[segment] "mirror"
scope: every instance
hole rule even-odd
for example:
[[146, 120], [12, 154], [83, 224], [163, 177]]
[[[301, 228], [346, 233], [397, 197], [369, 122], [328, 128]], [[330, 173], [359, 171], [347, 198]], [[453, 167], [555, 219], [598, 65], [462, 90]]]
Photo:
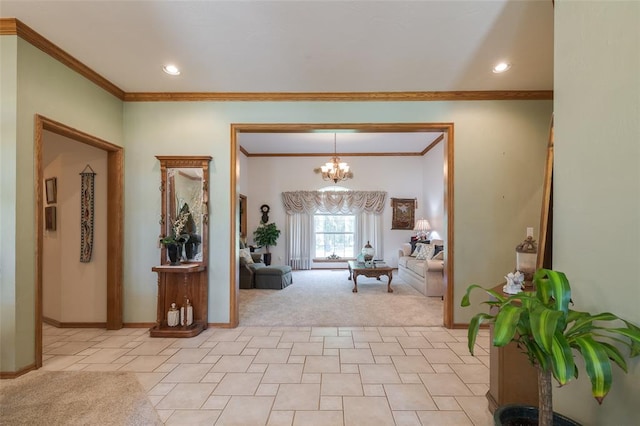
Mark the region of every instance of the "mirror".
[[[161, 237], [172, 236], [180, 242], [178, 257], [181, 263], [207, 263], [208, 211], [208, 167], [211, 157], [195, 157], [191, 156], [179, 157], [156, 156], [160, 162], [162, 181], [161, 188], [162, 196]], [[170, 263], [167, 247], [162, 245], [161, 264]]]

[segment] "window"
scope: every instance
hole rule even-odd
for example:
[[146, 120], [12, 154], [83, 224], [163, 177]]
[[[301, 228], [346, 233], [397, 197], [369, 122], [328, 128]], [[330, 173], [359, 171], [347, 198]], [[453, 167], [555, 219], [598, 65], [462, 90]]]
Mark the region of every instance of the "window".
[[340, 258], [355, 258], [354, 241], [354, 236], [356, 219], [355, 215], [343, 214], [345, 215], [323, 214], [314, 214], [314, 229], [315, 239], [314, 258], [325, 258], [338, 256]]

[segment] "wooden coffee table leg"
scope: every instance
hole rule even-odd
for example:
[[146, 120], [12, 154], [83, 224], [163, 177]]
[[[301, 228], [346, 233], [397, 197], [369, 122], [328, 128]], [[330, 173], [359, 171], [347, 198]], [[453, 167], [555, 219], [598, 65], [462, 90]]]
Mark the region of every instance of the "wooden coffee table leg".
[[356, 293], [358, 292], [357, 285], [357, 273], [354, 272], [353, 275], [354, 289], [353, 287], [352, 292]]
[[391, 288], [392, 274], [393, 273], [389, 273], [388, 275], [387, 273], [388, 281], [388, 293], [393, 293], [393, 289]]

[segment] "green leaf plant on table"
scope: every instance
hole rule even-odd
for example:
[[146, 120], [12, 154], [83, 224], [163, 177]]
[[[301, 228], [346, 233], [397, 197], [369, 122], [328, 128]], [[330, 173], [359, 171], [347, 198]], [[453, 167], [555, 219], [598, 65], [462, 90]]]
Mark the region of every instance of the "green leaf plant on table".
[[474, 284], [469, 286], [461, 302], [462, 307], [470, 306], [469, 295], [475, 288], [484, 291], [492, 298], [484, 303], [490, 306], [495, 314], [478, 313], [471, 319], [468, 330], [468, 347], [472, 355], [479, 328], [482, 323], [493, 324], [493, 345], [500, 347], [514, 341], [538, 371], [539, 426], [552, 426], [553, 418], [551, 376], [562, 386], [578, 376], [578, 370], [574, 362], [574, 355], [578, 354], [583, 358], [586, 371], [592, 385], [592, 393], [600, 405], [612, 386], [612, 364], [617, 364], [626, 374], [627, 366], [621, 347], [628, 351], [628, 359], [640, 355], [640, 327], [609, 312], [595, 314], [571, 310], [568, 305], [573, 304], [569, 282], [564, 273], [547, 269], [539, 269], [534, 275], [534, 291], [527, 291], [512, 295], [505, 295]]

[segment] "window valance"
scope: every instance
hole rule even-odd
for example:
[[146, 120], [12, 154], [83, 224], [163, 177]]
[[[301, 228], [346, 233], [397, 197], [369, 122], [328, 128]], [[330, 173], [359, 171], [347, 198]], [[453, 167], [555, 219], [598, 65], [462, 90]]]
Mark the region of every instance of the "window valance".
[[299, 214], [303, 213], [310, 214], [317, 212], [337, 214], [342, 213], [358, 214], [364, 212], [378, 215], [383, 213], [387, 193], [384, 191], [293, 191], [291, 192], [283, 192], [282, 197], [285, 209], [288, 214]]

